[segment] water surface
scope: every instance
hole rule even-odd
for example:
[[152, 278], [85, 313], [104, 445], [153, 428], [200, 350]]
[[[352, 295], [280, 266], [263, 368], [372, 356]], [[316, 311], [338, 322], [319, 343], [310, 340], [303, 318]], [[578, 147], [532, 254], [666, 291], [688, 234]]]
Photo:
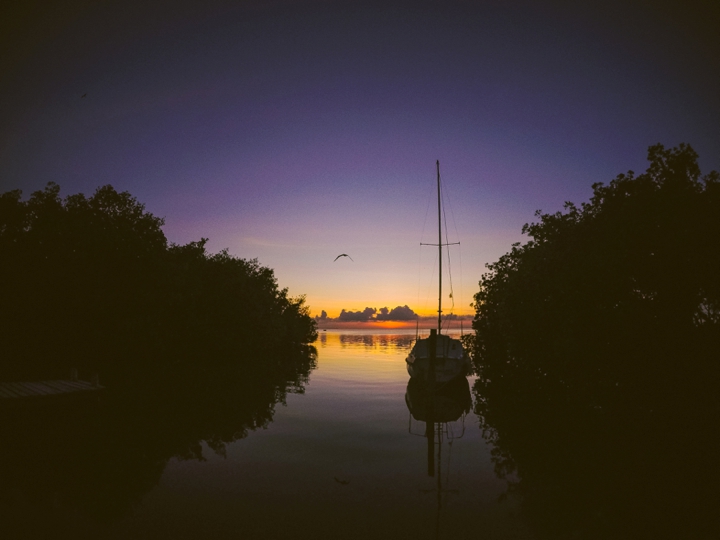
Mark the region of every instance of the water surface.
[[157, 483], [128, 515], [112, 525], [110, 532], [116, 538], [199, 538], [217, 534], [256, 538], [479, 538], [528, 538], [519, 521], [513, 500], [499, 501], [507, 486], [495, 477], [489, 447], [485, 442], [473, 412], [446, 427], [456, 438], [443, 440], [440, 469], [442, 493], [438, 509], [437, 478], [428, 476], [425, 424], [412, 418], [405, 399], [409, 378], [403, 361], [415, 337], [414, 332], [342, 331], [322, 331], [317, 343], [318, 361], [303, 394], [288, 394], [285, 405], [277, 405], [271, 424], [225, 446], [225, 456], [217, 454], [203, 442], [201, 459], [170, 459]]

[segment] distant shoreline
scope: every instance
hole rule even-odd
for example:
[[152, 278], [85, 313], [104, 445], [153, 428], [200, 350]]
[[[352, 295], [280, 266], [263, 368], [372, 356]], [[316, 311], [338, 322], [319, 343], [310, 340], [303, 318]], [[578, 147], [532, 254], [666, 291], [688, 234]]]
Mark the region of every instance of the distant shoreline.
[[[319, 330], [368, 329], [413, 329], [417, 328], [425, 330], [437, 327], [437, 319], [423, 319], [419, 321], [371, 321], [363, 322], [353, 321], [343, 322], [332, 320], [316, 320]], [[466, 318], [458, 318], [443, 324], [443, 329], [454, 330], [460, 330], [462, 320], [462, 328], [466, 331], [471, 332], [472, 317]]]

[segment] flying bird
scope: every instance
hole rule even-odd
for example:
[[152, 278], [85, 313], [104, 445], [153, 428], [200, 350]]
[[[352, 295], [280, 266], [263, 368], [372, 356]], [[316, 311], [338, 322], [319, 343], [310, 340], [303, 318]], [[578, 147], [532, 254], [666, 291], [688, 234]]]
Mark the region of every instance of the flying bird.
[[333, 477], [336, 482], [342, 485], [347, 485], [351, 482], [348, 480], [344, 480], [336, 478], [338, 477]]
[[337, 261], [340, 257], [348, 257], [351, 261], [355, 262], [354, 261], [348, 254], [343, 253], [343, 254], [338, 255], [334, 260], [333, 262]]
[[86, 97], [87, 95], [87, 93], [86, 93], [82, 95], [81, 98], [81, 99]]

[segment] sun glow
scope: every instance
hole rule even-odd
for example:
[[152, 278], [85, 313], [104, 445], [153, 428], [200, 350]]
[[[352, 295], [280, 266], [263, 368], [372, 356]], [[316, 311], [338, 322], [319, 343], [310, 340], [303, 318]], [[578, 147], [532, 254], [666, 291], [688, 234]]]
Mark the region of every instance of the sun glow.
[[[437, 327], [437, 319], [431, 318], [422, 318], [417, 321], [373, 321], [361, 322], [357, 321], [347, 322], [341, 322], [333, 320], [318, 320], [318, 328], [321, 330], [382, 330], [405, 329], [431, 329]], [[465, 317], [456, 319], [449, 322], [443, 321], [443, 328], [450, 328], [459, 330], [461, 326], [467, 330], [471, 329], [472, 317]]]

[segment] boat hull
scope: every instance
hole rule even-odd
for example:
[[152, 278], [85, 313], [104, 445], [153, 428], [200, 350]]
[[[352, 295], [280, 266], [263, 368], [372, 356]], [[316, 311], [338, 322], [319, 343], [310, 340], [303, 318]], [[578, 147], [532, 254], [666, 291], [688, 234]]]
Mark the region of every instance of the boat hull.
[[[466, 377], [470, 372], [470, 361], [459, 340], [451, 338], [445, 335], [438, 335], [436, 339], [436, 352], [434, 362], [434, 380], [439, 383], [446, 382], [459, 377]], [[406, 360], [407, 369], [410, 377], [426, 380], [430, 372], [429, 338], [424, 338], [417, 340]]]

